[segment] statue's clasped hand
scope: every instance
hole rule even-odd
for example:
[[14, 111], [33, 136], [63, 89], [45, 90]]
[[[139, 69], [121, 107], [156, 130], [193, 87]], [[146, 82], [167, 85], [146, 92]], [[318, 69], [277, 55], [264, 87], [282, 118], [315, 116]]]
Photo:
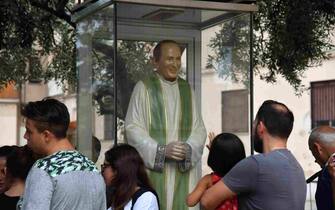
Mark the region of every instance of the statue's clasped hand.
[[166, 145], [165, 152], [165, 156], [170, 159], [172, 159], [178, 161], [184, 160], [186, 156], [186, 151], [187, 149], [185, 143], [180, 142], [176, 141], [174, 142], [172, 142]]

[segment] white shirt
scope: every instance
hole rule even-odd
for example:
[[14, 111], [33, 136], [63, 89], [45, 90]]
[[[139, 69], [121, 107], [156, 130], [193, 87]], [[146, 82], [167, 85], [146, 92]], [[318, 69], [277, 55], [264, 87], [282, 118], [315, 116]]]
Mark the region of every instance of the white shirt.
[[[145, 192], [139, 197], [135, 203], [133, 210], [157, 210], [159, 209], [157, 200], [155, 195], [151, 192]], [[132, 205], [132, 200], [130, 200], [125, 207], [124, 210], [130, 210]], [[113, 210], [111, 207], [106, 210]]]

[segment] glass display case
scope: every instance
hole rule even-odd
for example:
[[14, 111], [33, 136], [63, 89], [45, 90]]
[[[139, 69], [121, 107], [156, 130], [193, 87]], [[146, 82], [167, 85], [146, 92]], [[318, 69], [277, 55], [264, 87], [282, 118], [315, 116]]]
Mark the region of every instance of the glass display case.
[[100, 140], [103, 148], [108, 148], [117, 142], [125, 142], [124, 122], [130, 98], [134, 87], [137, 82], [150, 76], [155, 71], [152, 60], [152, 48], [161, 40], [175, 40], [180, 44], [182, 51], [180, 77], [188, 81], [193, 90], [197, 105], [202, 114], [203, 121], [208, 132], [212, 131], [216, 133], [231, 132], [239, 136], [244, 143], [248, 153], [252, 151], [251, 144], [250, 131], [253, 115], [252, 90], [252, 55], [251, 51], [252, 35], [252, 13], [257, 10], [256, 5], [183, 0], [118, 0], [114, 1], [106, 0], [88, 1], [75, 8], [72, 18], [76, 23], [76, 28], [78, 36], [77, 45], [78, 90], [77, 99], [77, 148], [86, 155], [91, 156], [94, 150], [91, 139], [93, 135]]

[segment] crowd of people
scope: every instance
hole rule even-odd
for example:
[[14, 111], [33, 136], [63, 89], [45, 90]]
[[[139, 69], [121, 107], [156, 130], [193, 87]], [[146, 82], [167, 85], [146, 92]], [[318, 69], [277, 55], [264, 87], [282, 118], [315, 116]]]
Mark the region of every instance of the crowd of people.
[[[126, 119], [126, 126], [127, 143], [115, 145], [107, 151], [100, 171], [92, 161], [77, 150], [67, 135], [70, 122], [69, 112], [64, 104], [56, 99], [48, 98], [26, 104], [22, 111], [25, 121], [26, 132], [23, 137], [28, 141], [26, 146], [0, 146], [0, 208], [8, 210], [133, 210], [172, 210], [197, 209], [242, 210], [304, 210], [306, 195], [306, 183], [303, 169], [287, 147], [287, 142], [293, 127], [294, 115], [285, 104], [271, 100], [264, 101], [257, 113], [252, 127], [253, 145], [257, 154], [246, 157], [242, 141], [234, 133], [209, 134], [210, 143], [206, 146], [209, 150], [207, 164], [214, 171], [202, 177], [200, 161], [205, 144], [206, 131], [194, 99], [192, 90], [185, 80], [178, 78], [180, 66], [181, 49], [175, 41], [166, 40], [159, 43], [154, 51], [154, 60], [157, 71], [154, 76], [137, 84], [131, 98]], [[312, 130], [308, 143], [311, 152], [322, 169], [319, 174], [316, 195], [316, 202], [318, 210], [329, 210], [335, 208], [335, 127], [321, 126]]]

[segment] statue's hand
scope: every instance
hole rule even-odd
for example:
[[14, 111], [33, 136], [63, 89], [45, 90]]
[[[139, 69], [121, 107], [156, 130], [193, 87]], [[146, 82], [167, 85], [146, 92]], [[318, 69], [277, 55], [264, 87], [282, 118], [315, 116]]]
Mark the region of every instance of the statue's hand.
[[166, 145], [165, 152], [165, 156], [170, 159], [172, 159], [178, 161], [184, 160], [186, 156], [186, 146], [185, 144], [181, 142], [175, 141], [176, 142], [172, 142]]

